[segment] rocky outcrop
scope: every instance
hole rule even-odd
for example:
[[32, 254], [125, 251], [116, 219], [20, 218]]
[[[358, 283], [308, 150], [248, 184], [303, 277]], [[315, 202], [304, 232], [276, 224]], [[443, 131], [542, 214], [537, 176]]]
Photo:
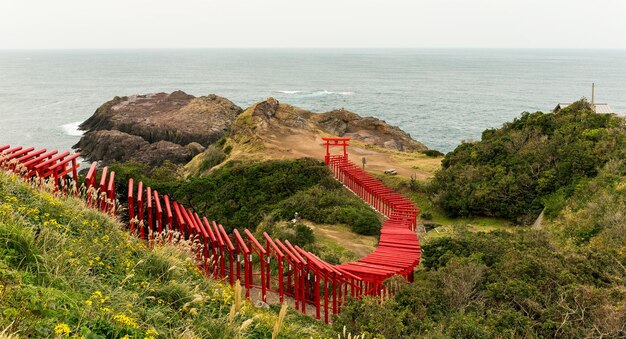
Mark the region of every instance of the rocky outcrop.
[[87, 160], [105, 162], [134, 160], [144, 162], [154, 167], [167, 160], [177, 163], [186, 163], [194, 156], [200, 153], [210, 144], [221, 138], [229, 128], [232, 122], [242, 109], [227, 99], [214, 95], [195, 97], [179, 90], [170, 94], [164, 93], [118, 97], [102, 105], [90, 118], [80, 125], [80, 129], [87, 131], [74, 148], [78, 149]]
[[388, 124], [384, 121], [373, 117], [362, 117], [355, 113], [342, 109], [332, 111], [324, 113], [316, 113], [284, 104], [280, 104], [276, 99], [270, 98], [251, 107], [251, 116], [257, 118], [256, 124], [266, 131], [256, 131], [260, 133], [286, 134], [290, 131], [280, 131], [281, 128], [293, 128], [313, 131], [320, 130], [329, 134], [345, 137], [386, 148], [396, 150], [427, 150], [426, 146], [416, 140], [412, 139], [410, 135], [399, 128]]

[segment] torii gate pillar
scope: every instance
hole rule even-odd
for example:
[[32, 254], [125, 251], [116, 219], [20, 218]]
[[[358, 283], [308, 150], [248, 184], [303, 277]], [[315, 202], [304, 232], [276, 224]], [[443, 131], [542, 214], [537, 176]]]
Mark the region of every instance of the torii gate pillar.
[[327, 166], [330, 162], [331, 155], [330, 151], [330, 147], [343, 147], [343, 156], [347, 161], [348, 157], [347, 148], [349, 145], [348, 140], [349, 142], [350, 138], [340, 137], [330, 137], [321, 139], [324, 141], [326, 148], [325, 163]]

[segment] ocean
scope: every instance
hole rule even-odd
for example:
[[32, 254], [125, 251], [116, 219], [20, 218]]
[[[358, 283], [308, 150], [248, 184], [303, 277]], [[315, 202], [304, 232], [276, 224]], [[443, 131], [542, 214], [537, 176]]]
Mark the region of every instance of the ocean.
[[314, 49], [306, 50], [203, 49], [199, 50], [0, 50], [0, 144], [23, 145], [67, 150], [79, 140], [78, 124], [88, 118], [103, 103], [117, 96], [181, 90], [197, 96], [213, 93], [227, 98], [243, 108], [271, 96], [282, 102], [318, 112], [344, 108], [364, 116], [374, 116], [403, 129], [432, 149], [449, 152], [464, 140], [478, 140], [483, 130], [499, 126], [526, 111], [550, 111], [560, 102], [569, 102], [591, 96], [591, 83], [596, 82], [596, 102], [608, 103], [616, 112], [626, 113], [626, 50], [547, 50], [477, 49], [351, 50]]

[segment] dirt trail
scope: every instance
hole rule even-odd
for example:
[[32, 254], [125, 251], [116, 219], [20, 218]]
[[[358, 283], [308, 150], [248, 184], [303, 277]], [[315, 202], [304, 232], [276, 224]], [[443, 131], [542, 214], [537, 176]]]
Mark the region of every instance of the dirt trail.
[[[428, 157], [418, 152], [401, 152], [368, 145], [355, 141], [351, 141], [348, 150], [349, 155], [353, 162], [361, 165], [362, 157], [366, 159], [365, 169], [374, 174], [383, 174], [386, 169], [395, 169], [399, 176], [410, 178], [413, 174], [420, 180], [425, 180], [431, 177], [436, 169], [440, 167], [441, 158], [434, 158]], [[264, 144], [263, 157], [271, 159], [286, 159], [308, 157], [319, 159], [323, 159], [325, 152], [325, 148], [321, 139], [324, 135], [320, 133], [313, 133], [306, 131], [292, 129], [288, 135], [264, 135]], [[342, 150], [335, 150], [336, 153]]]

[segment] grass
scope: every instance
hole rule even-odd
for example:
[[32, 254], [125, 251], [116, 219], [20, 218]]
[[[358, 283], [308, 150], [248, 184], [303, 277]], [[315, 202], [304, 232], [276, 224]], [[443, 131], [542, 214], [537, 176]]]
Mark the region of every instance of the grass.
[[444, 213], [441, 209], [434, 205], [425, 191], [425, 181], [416, 180], [414, 191], [410, 187], [410, 180], [399, 176], [377, 175], [376, 177], [388, 186], [393, 188], [412, 200], [420, 209], [423, 223], [432, 225], [421, 239], [425, 244], [431, 239], [453, 235], [455, 227], [462, 227], [472, 232], [489, 232], [499, 230], [511, 230], [515, 228], [511, 222], [502, 218], [486, 217], [482, 216], [451, 218]]
[[320, 254], [334, 257], [339, 263], [343, 263], [355, 260], [368, 254], [374, 250], [376, 246], [376, 236], [369, 236], [354, 234], [347, 225], [336, 225], [318, 224], [308, 221], [304, 221], [305, 224], [313, 229], [315, 236], [315, 242], [322, 253]]
[[[204, 277], [189, 252], [193, 245], [185, 242], [148, 249], [142, 242], [128, 235], [123, 226], [108, 216], [86, 207], [82, 201], [73, 197], [59, 198], [23, 182], [17, 177], [0, 172], [0, 329], [3, 336], [36, 337], [137, 338], [234, 338], [238, 337], [271, 338], [279, 318], [278, 311], [257, 309], [249, 301], [241, 301], [237, 311], [230, 316], [231, 307], [235, 302], [235, 294], [230, 286]], [[306, 317], [296, 317], [290, 309], [278, 334], [279, 338], [331, 336], [329, 328], [323, 324]]]

